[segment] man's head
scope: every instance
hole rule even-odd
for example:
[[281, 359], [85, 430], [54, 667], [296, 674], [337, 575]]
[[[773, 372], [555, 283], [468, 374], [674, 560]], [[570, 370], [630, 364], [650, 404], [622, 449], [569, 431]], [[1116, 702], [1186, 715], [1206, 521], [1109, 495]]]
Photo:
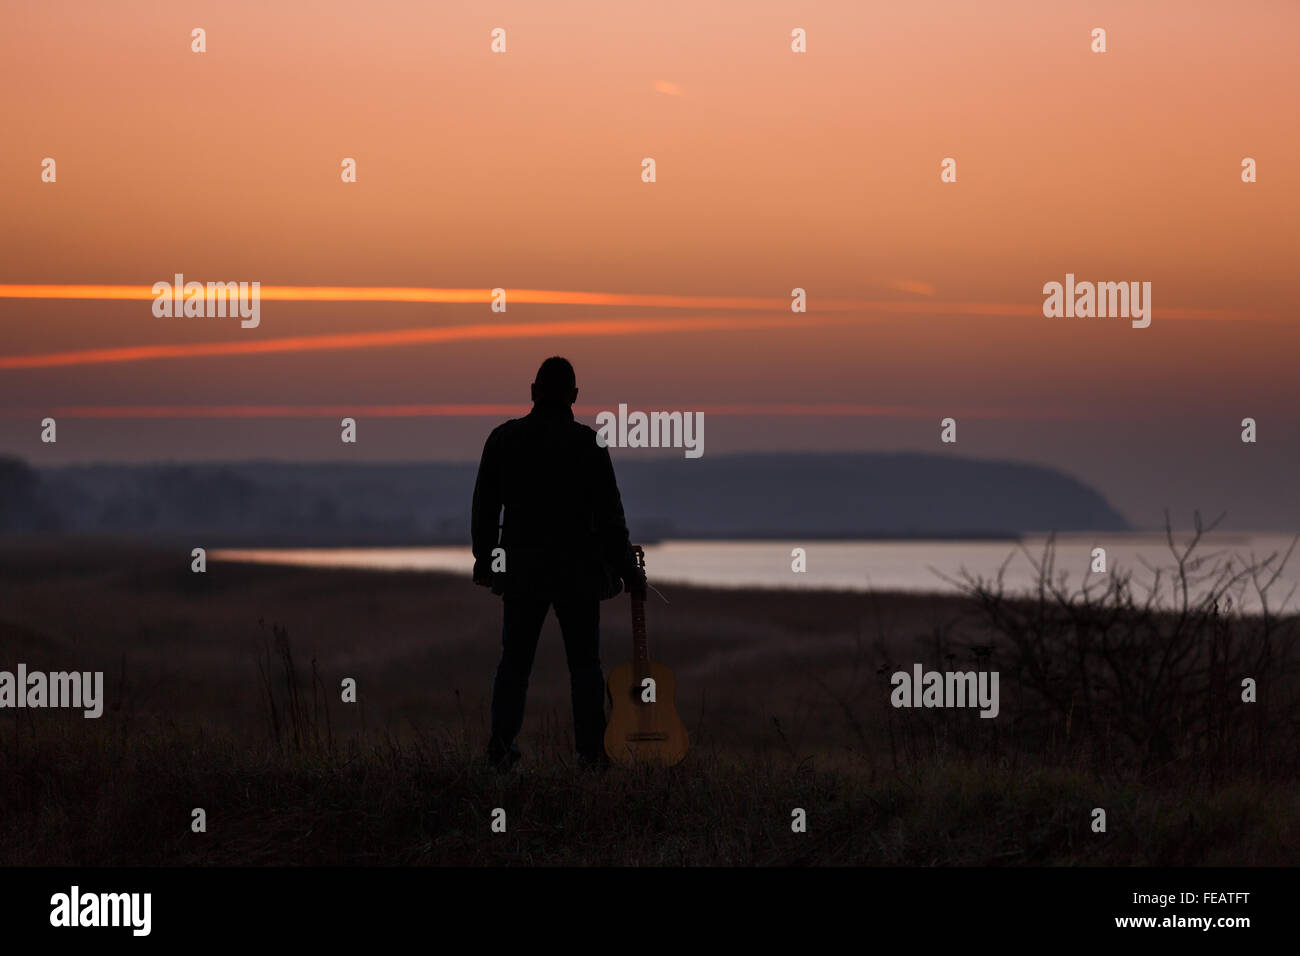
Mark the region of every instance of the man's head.
[[545, 405], [572, 406], [576, 400], [578, 393], [574, 368], [565, 358], [554, 356], [545, 360], [539, 368], [531, 388], [533, 403]]

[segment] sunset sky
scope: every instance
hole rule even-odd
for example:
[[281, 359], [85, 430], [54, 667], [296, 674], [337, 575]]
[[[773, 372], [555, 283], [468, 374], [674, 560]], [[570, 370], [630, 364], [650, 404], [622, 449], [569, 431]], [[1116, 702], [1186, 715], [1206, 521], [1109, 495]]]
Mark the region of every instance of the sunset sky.
[[[920, 450], [1052, 464], [1092, 484], [1137, 525], [1226, 509], [1235, 528], [1300, 530], [1300, 294], [1296, 282], [1300, 237], [1300, 3], [855, 2], [465, 3], [45, 2], [3, 12], [0, 177], [0, 450], [39, 463], [205, 459], [475, 459], [491, 424], [527, 408], [527, 386], [541, 358], [560, 352], [576, 364], [585, 419], [602, 408], [706, 410], [708, 456], [743, 450]], [[1143, 330], [1122, 319], [1044, 319], [1042, 286], [1070, 272], [1080, 280], [1151, 282], [1154, 320]], [[177, 274], [196, 281], [259, 281], [267, 291], [256, 330], [229, 318], [155, 318], [148, 288]], [[358, 445], [338, 442], [341, 414], [360, 419]], [[939, 444], [939, 418], [958, 419], [958, 444]], [[59, 443], [40, 443], [40, 419], [59, 418]], [[506, 288], [508, 312], [490, 312], [487, 289]], [[1245, 416], [1259, 420], [1259, 444], [1239, 441]], [[789, 312], [792, 288], [808, 290], [808, 313]], [[1258, 161], [1258, 183], [1241, 182], [1242, 157]], [[340, 182], [342, 158], [357, 159], [357, 183]], [[940, 183], [942, 158], [957, 160], [957, 183]], [[1092, 28], [1107, 30], [1107, 53], [1090, 52]], [[506, 29], [507, 53], [490, 52], [492, 28]], [[790, 51], [793, 28], [807, 30], [807, 54]], [[193, 28], [206, 29], [207, 53], [190, 52]], [[41, 182], [42, 158], [56, 159], [57, 183]], [[642, 158], [656, 159], [657, 182], [641, 182]]]

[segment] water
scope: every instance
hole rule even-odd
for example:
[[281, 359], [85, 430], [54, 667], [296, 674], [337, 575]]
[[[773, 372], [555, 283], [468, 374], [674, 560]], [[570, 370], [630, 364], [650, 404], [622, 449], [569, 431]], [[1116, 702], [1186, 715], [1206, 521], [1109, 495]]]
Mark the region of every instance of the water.
[[[1020, 541], [671, 541], [645, 547], [649, 580], [668, 595], [675, 583], [732, 588], [751, 587], [956, 593], [963, 573], [993, 579], [1005, 563], [1004, 579], [1008, 592], [1031, 593], [1038, 579], [1033, 562], [1042, 559], [1045, 537], [1027, 537]], [[468, 575], [473, 561], [468, 547], [391, 548], [250, 549], [213, 551], [211, 559], [322, 567], [404, 571], [446, 571]], [[1105, 547], [1108, 571], [1131, 569], [1139, 586], [1154, 580], [1150, 568], [1171, 568], [1174, 560], [1164, 535], [1132, 534], [1058, 535], [1055, 550], [1056, 577], [1065, 574], [1070, 587], [1078, 587], [1089, 573], [1094, 547]], [[1231, 560], [1235, 569], [1276, 554], [1275, 569], [1293, 542], [1284, 535], [1207, 535], [1195, 553], [1204, 559]], [[1300, 593], [1300, 551], [1299, 547], [1269, 592], [1269, 608], [1296, 610]], [[1246, 610], [1259, 610], [1259, 601], [1252, 585], [1237, 591], [1233, 603]], [[794, 548], [806, 550], [806, 573], [794, 573], [791, 568]], [[1169, 607], [1174, 595], [1171, 586], [1163, 585], [1159, 603]], [[1175, 534], [1175, 544], [1184, 548], [1188, 536]]]

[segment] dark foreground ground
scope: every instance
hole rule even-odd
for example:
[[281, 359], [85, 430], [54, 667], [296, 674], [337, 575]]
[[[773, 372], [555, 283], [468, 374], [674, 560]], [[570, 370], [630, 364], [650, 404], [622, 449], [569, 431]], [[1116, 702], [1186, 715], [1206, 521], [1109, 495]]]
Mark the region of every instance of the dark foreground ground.
[[[0, 670], [104, 670], [107, 704], [97, 721], [53, 711], [0, 711], [0, 864], [972, 864], [1277, 865], [1300, 859], [1300, 797], [1290, 714], [1260, 708], [1245, 728], [1213, 716], [1175, 714], [1174, 726], [1206, 726], [1192, 739], [1134, 731], [1130, 716], [1068, 693], [1057, 718], [1023, 700], [1009, 669], [1003, 672], [1001, 716], [982, 721], [972, 712], [895, 710], [889, 706], [888, 672], [898, 665], [961, 669], [1011, 662], [997, 629], [971, 598], [666, 588], [670, 605], [650, 596], [651, 653], [674, 669], [693, 752], [677, 768], [587, 774], [573, 767], [564, 656], [553, 617], [542, 634], [523, 739], [524, 763], [501, 775], [481, 761], [501, 610], [497, 598], [460, 577], [211, 564], [206, 574], [191, 574], [188, 554], [86, 545], [0, 547]], [[602, 605], [605, 669], [631, 657], [627, 598]], [[341, 702], [345, 678], [356, 680], [357, 703]], [[806, 810], [807, 833], [791, 832], [794, 810]], [[1107, 811], [1106, 833], [1093, 832], [1094, 807]], [[191, 830], [195, 807], [206, 812], [206, 833]], [[506, 833], [490, 829], [496, 809], [505, 810]]]

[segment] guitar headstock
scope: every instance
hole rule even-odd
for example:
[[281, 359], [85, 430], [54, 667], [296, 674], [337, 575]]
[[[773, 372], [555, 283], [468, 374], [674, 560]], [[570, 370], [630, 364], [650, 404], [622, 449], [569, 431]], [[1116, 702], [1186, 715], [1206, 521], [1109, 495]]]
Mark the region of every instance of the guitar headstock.
[[637, 567], [643, 570], [645, 569], [644, 551], [641, 546], [634, 545], [632, 548], [633, 553], [635, 557]]

